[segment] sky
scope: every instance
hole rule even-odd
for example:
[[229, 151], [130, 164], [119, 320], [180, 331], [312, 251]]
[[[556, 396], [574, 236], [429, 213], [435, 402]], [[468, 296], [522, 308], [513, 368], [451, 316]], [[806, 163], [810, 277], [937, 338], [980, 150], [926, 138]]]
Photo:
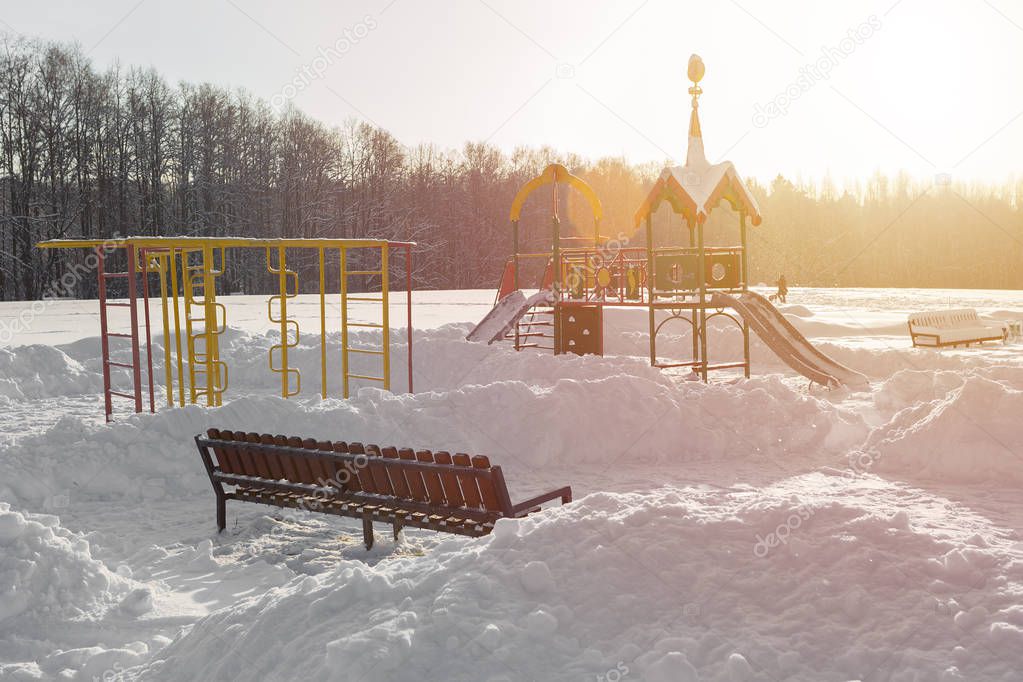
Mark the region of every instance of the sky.
[[154, 67], [170, 81], [207, 82], [248, 91], [280, 107], [294, 106], [330, 125], [357, 117], [387, 129], [405, 144], [433, 143], [443, 148], [459, 148], [467, 141], [487, 141], [509, 151], [520, 145], [545, 146], [590, 157], [623, 156], [633, 162], [684, 162], [689, 104], [686, 64], [691, 53], [701, 54], [706, 66], [700, 112], [707, 153], [711, 161], [731, 160], [743, 175], [768, 180], [780, 172], [792, 179], [831, 176], [836, 182], [904, 171], [927, 182], [1000, 182], [1020, 174], [1023, 143], [1023, 3], [1019, 0], [891, 0], [854, 2], [781, 0], [697, 2], [685, 0], [344, 0], [117, 0], [25, 2], [0, 1], [0, 29], [30, 37], [77, 42], [100, 69], [115, 63]]

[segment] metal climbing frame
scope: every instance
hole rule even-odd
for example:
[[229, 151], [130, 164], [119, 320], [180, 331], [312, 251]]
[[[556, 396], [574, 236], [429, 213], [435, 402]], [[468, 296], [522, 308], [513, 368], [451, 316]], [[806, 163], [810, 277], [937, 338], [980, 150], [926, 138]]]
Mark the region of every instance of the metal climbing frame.
[[[114, 397], [131, 400], [134, 404], [134, 412], [143, 411], [143, 391], [138, 309], [139, 275], [143, 275], [141, 284], [146, 343], [147, 381], [150, 411], [155, 409], [155, 403], [149, 309], [149, 296], [148, 281], [144, 274], [145, 266], [139, 267], [137, 250], [132, 246], [126, 249], [126, 269], [120, 272], [107, 272], [107, 249], [97, 245], [93, 250], [98, 278], [98, 291], [101, 333], [101, 350], [105, 420], [112, 421]], [[131, 354], [130, 362], [111, 360], [111, 338], [124, 338], [130, 340]], [[127, 331], [110, 331], [109, 308], [127, 308], [129, 312], [129, 327]], [[114, 388], [111, 368], [129, 369], [132, 383], [131, 394]], [[120, 279], [126, 280], [126, 299], [110, 301], [108, 294], [108, 282]]]
[[[338, 295], [339, 331], [342, 396], [348, 398], [355, 382], [367, 382], [391, 390], [392, 331], [390, 325], [392, 251], [404, 251], [407, 382], [409, 392], [413, 391], [412, 336], [412, 242], [352, 239], [265, 239], [177, 237], [131, 237], [111, 240], [55, 240], [39, 243], [39, 248], [91, 249], [95, 255], [99, 286], [101, 339], [103, 362], [105, 417], [112, 420], [114, 396], [132, 400], [135, 413], [143, 411], [144, 393], [142, 375], [140, 326], [144, 329], [149, 411], [156, 411], [149, 303], [150, 276], [155, 276], [159, 284], [164, 351], [164, 379], [167, 406], [198, 404], [220, 406], [228, 386], [228, 364], [220, 357], [220, 338], [227, 326], [227, 307], [218, 300], [218, 281], [223, 281], [231, 249], [251, 248], [265, 250], [266, 268], [277, 283], [277, 291], [267, 299], [267, 318], [280, 331], [280, 341], [269, 348], [268, 363], [271, 373], [280, 376], [280, 396], [287, 398], [301, 393], [301, 373], [291, 352], [298, 346], [301, 332], [294, 305], [299, 292], [299, 268], [289, 266], [289, 254], [295, 262], [312, 253], [318, 267], [320, 396], [329, 397], [330, 354], [328, 350], [328, 298]], [[130, 314], [129, 331], [110, 331], [108, 308], [126, 307]], [[131, 362], [111, 360], [110, 338], [125, 338], [131, 340]], [[132, 392], [113, 389], [111, 367], [130, 370]], [[127, 279], [127, 299], [108, 301], [108, 280]], [[129, 264], [124, 272], [106, 272], [108, 254], [123, 251]], [[380, 365], [366, 369], [353, 369], [354, 357], [375, 359]], [[353, 334], [352, 329], [380, 330], [379, 345], [371, 346], [375, 339]], [[138, 311], [140, 290], [144, 314], [141, 326]], [[355, 318], [378, 310], [378, 319]], [[329, 279], [339, 284], [334, 293], [328, 290]], [[336, 267], [337, 278], [326, 276]]]

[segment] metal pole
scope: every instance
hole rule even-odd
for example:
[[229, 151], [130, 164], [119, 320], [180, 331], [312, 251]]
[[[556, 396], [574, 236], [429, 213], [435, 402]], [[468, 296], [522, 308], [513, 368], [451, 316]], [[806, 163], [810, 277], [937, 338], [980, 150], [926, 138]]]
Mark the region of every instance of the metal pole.
[[280, 310], [281, 354], [282, 397], [287, 399], [289, 386], [288, 373], [288, 343], [287, 320], [287, 295], [286, 250], [284, 246], [278, 247], [279, 260], [278, 264], [279, 272]]
[[138, 331], [138, 325], [136, 267], [136, 260], [137, 254], [135, 245], [129, 244], [127, 251], [129, 261], [127, 269], [127, 276], [131, 332], [132, 370], [134, 401], [136, 414], [142, 412], [142, 395], [140, 357], [140, 347]]
[[112, 405], [110, 367], [108, 363], [109, 359], [109, 349], [108, 322], [106, 306], [107, 293], [105, 271], [105, 258], [103, 246], [95, 248], [95, 253], [97, 257], [98, 287], [98, 292], [100, 312], [101, 341], [102, 368], [104, 391], [105, 421], [109, 423], [112, 419]]
[[513, 240], [513, 284], [514, 290], [519, 290], [519, 252], [520, 248], [519, 241], [520, 237], [519, 232], [519, 220], [512, 220]]
[[[741, 260], [740, 261], [743, 293], [748, 292], [748, 259], [746, 214], [744, 210], [740, 215]], [[749, 379], [751, 372], [750, 345], [750, 328], [748, 320], [743, 315], [744, 367], [744, 376]]]
[[203, 257], [204, 329], [207, 401], [207, 406], [217, 406], [221, 405], [219, 378], [219, 354], [217, 333], [218, 329], [214, 272], [214, 250], [212, 246], [206, 244], [203, 249]]
[[413, 351], [412, 347], [413, 341], [412, 310], [412, 290], [413, 286], [412, 277], [412, 258], [411, 245], [406, 245], [406, 281], [407, 301], [406, 305], [407, 313], [407, 353], [408, 375], [408, 392], [413, 394]]
[[[692, 344], [692, 360], [695, 362], [699, 360], [699, 336], [698, 315], [695, 309], [690, 312]], [[684, 217], [683, 220], [688, 231], [689, 245], [691, 250], [696, 247], [696, 237], [695, 230]]]
[[196, 338], [193, 334], [192, 309], [195, 299], [195, 284], [189, 263], [189, 251], [182, 251], [181, 274], [183, 291], [184, 313], [186, 328], [186, 343], [188, 354], [189, 396], [190, 404], [197, 404], [199, 393], [196, 378], [197, 361], [195, 348]]
[[654, 301], [654, 269], [652, 215], [648, 213], [646, 217], [646, 242], [647, 258], [646, 273], [648, 294], [647, 297], [648, 303], [650, 358], [651, 366], [657, 365], [656, 356], [656, 327]]
[[[174, 329], [174, 341], [176, 349], [176, 360], [179, 406], [185, 406], [185, 392], [184, 373], [181, 338], [180, 317], [178, 295], [179, 290], [177, 272], [177, 261], [178, 255], [175, 249], [171, 247], [168, 259], [168, 267], [171, 277], [171, 288], [173, 307]], [[181, 255], [182, 263], [187, 259], [187, 255]]]
[[339, 270], [341, 302], [342, 359], [343, 397], [347, 399], [349, 396], [349, 369], [348, 336], [347, 285], [346, 248], [342, 246], [339, 250], [340, 252], [340, 266]]
[[382, 298], [382, 323], [383, 377], [383, 386], [385, 390], [390, 390], [390, 339], [389, 316], [389, 245], [385, 243], [381, 248]]
[[142, 259], [142, 283], [144, 307], [144, 316], [146, 339], [146, 347], [148, 371], [149, 397], [150, 412], [155, 414], [154, 372], [153, 369], [152, 348], [151, 329], [149, 303], [149, 286], [148, 281], [149, 267], [148, 254], [146, 250], [142, 249], [141, 255]]
[[697, 232], [698, 252], [699, 312], [699, 333], [700, 349], [699, 365], [702, 378], [706, 383], [708, 376], [706, 314], [706, 272], [704, 232], [704, 226], [703, 222], [698, 222]]
[[327, 363], [326, 340], [326, 321], [325, 316], [326, 312], [325, 291], [325, 255], [324, 248], [318, 248], [319, 264], [319, 283], [320, 305], [321, 339], [321, 395], [323, 399], [327, 399]]
[[174, 407], [173, 390], [173, 378], [169, 321], [167, 274], [167, 269], [170, 259], [164, 259], [165, 254], [160, 254], [161, 261], [159, 271], [160, 281], [161, 306], [164, 342], [165, 385], [167, 394], [167, 402], [169, 407]]

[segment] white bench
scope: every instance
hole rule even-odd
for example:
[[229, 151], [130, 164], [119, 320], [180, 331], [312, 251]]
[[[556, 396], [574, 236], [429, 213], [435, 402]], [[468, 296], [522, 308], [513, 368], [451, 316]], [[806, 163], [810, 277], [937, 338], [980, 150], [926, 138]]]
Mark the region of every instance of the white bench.
[[981, 320], [974, 309], [950, 309], [938, 311], [910, 314], [908, 323], [913, 346], [936, 347], [955, 347], [990, 341], [1006, 341], [1008, 334], [1008, 323], [994, 320]]

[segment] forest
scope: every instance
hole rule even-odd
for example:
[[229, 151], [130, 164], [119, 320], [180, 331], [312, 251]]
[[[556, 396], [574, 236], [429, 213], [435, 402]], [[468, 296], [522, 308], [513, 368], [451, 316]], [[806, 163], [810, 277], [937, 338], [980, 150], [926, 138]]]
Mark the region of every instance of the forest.
[[[621, 158], [590, 159], [545, 148], [522, 147], [509, 154], [485, 142], [467, 142], [461, 149], [448, 150], [429, 145], [405, 146], [387, 131], [356, 120], [332, 127], [291, 108], [281, 112], [246, 92], [205, 84], [170, 84], [152, 69], [114, 67], [99, 71], [77, 46], [8, 38], [0, 47], [0, 300], [29, 300], [41, 297], [78, 257], [35, 248], [40, 240], [74, 237], [101, 239], [131, 235], [387, 238], [416, 241], [414, 279], [416, 288], [494, 288], [512, 245], [507, 213], [518, 187], [556, 160], [594, 185], [605, 207], [602, 232], [641, 245], [642, 235], [633, 236], [632, 215], [664, 164], [634, 165]], [[942, 176], [923, 180], [878, 172], [871, 177], [837, 184], [829, 177], [796, 181], [778, 176], [766, 184], [748, 181], [761, 207], [765, 222], [751, 231], [750, 261], [754, 282], [772, 282], [783, 272], [792, 286], [1023, 288], [1023, 212], [1023, 179], [1009, 179], [1001, 185], [963, 184]], [[232, 291], [258, 293], [271, 284], [260, 258], [234, 259], [225, 279]], [[522, 222], [529, 242], [543, 249], [548, 238], [551, 206], [540, 199], [529, 202]], [[560, 210], [567, 229], [590, 230], [580, 205], [568, 196]], [[708, 228], [708, 241], [732, 242], [726, 210]], [[663, 206], [656, 225], [664, 235], [684, 228]], [[95, 283], [85, 277], [72, 295], [93, 296]]]

